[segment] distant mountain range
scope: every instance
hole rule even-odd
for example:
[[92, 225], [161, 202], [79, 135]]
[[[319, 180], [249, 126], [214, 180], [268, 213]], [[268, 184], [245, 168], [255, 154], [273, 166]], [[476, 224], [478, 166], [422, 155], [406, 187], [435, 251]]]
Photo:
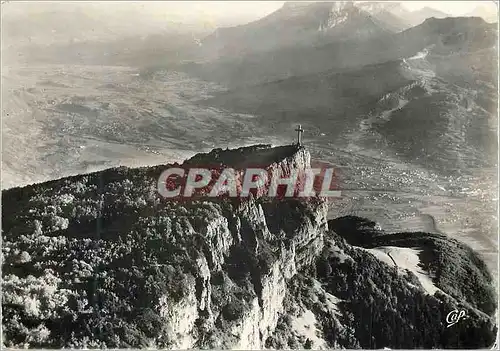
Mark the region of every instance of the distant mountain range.
[[482, 5], [477, 7], [472, 11], [466, 14], [465, 16], [478, 17], [479, 17], [483, 18], [486, 22], [493, 23], [494, 23], [498, 22], [498, 8], [494, 9], [493, 6], [497, 7], [498, 5], [494, 5], [492, 6], [488, 6]]
[[[274, 50], [278, 48], [311, 43], [321, 41], [360, 39], [386, 33], [405, 27], [395, 16], [386, 23], [378, 18], [379, 12], [373, 15], [351, 2], [335, 2], [303, 3], [287, 2], [280, 9], [261, 19], [245, 25], [219, 29], [201, 42], [207, 53], [212, 52], [217, 56], [240, 55], [261, 51]], [[386, 15], [391, 15], [387, 11], [381, 11]]]
[[261, 19], [244, 25], [219, 29], [202, 41], [206, 54], [218, 57], [237, 56], [261, 51], [274, 50], [278, 48], [314, 42], [327, 42], [339, 40], [362, 39], [397, 32], [419, 24], [429, 17], [443, 18], [449, 15], [428, 7], [413, 12], [406, 10], [400, 3], [367, 2], [359, 3], [348, 1], [337, 1], [335, 2], [286, 2], [280, 9]]
[[[389, 147], [409, 162], [416, 162], [446, 172], [463, 169], [490, 166], [496, 162], [496, 136], [493, 124], [496, 112], [496, 45], [498, 38], [496, 26], [476, 17], [428, 18], [418, 25], [397, 33], [382, 27], [366, 10], [384, 12], [383, 6], [364, 5], [364, 10], [347, 3], [335, 7], [335, 16], [322, 22], [329, 39], [326, 43], [321, 41], [299, 42], [293, 45], [289, 41], [286, 47], [278, 45], [275, 49], [260, 47], [262, 51], [235, 57], [230, 55], [218, 60], [186, 66], [187, 70], [207, 80], [227, 84], [228, 90], [203, 103], [237, 112], [253, 114], [262, 117], [262, 123], [277, 132], [294, 123], [307, 124], [309, 130], [322, 131], [338, 142], [350, 143], [354, 135], [368, 148]], [[243, 48], [255, 49], [255, 45], [245, 46], [248, 38], [267, 37], [269, 45], [279, 36], [269, 28], [266, 36], [261, 21], [234, 30], [240, 36], [237, 42]], [[312, 33], [317, 13], [311, 10], [317, 5], [304, 6], [286, 5], [278, 13], [297, 13], [294, 23], [305, 23], [298, 20], [308, 18], [308, 33]], [[336, 33], [350, 26], [349, 22], [361, 23], [361, 19], [373, 36], [356, 34], [334, 38]], [[285, 32], [293, 27], [276, 26]], [[287, 24], [290, 16], [284, 16]]]
[[[357, 3], [341, 1], [309, 3], [288, 2], [271, 14], [247, 24], [219, 29], [204, 37], [172, 31], [164, 34], [120, 38], [110, 42], [94, 42], [90, 40], [46, 47], [30, 46], [28, 55], [46, 62], [116, 65], [143, 67], [149, 72], [156, 69], [181, 70], [201, 79], [226, 85], [227, 90], [206, 102], [229, 110], [256, 114], [271, 128], [285, 128], [280, 123], [308, 122], [316, 128], [322, 128], [347, 138], [362, 126], [363, 132], [376, 133], [376, 144], [383, 142], [410, 160], [450, 166], [466, 167], [491, 164], [496, 154], [496, 144], [490, 130], [496, 114], [496, 45], [498, 38], [496, 24], [488, 23], [479, 17], [451, 17], [430, 7], [410, 12], [398, 3], [386, 2], [367, 2]], [[55, 14], [47, 14], [34, 20], [45, 22], [46, 28], [55, 28], [57, 33], [63, 33], [67, 18], [60, 23], [48, 24]], [[84, 27], [92, 26], [94, 18], [81, 11], [68, 17], [87, 23]], [[455, 142], [464, 143], [464, 137], [471, 143], [464, 155], [457, 155]], [[467, 137], [455, 127], [465, 122], [474, 135]], [[447, 154], [445, 162], [441, 152], [428, 151], [425, 157], [419, 154], [427, 148], [435, 148]], [[26, 29], [19, 23], [8, 28], [19, 31], [22, 38]], [[443, 134], [455, 140], [443, 146]], [[414, 130], [405, 128], [415, 121], [421, 121]], [[479, 7], [474, 14], [488, 13], [488, 9]], [[468, 160], [459, 162], [455, 158], [464, 156]], [[399, 116], [397, 121], [390, 116]], [[432, 123], [433, 132], [428, 132]]]
[[[29, 55], [32, 61], [68, 62], [75, 60], [84, 63], [111, 65], [115, 64], [137, 66], [160, 66], [168, 63], [188, 60], [226, 62], [235, 58], [247, 62], [252, 56], [270, 53], [279, 57], [282, 50], [291, 50], [285, 54], [293, 54], [301, 47], [317, 48], [334, 43], [364, 41], [372, 41], [376, 52], [380, 40], [420, 24], [428, 18], [443, 18], [449, 15], [428, 7], [412, 12], [397, 2], [361, 2], [337, 1], [333, 2], [287, 2], [276, 11], [260, 19], [246, 24], [229, 27], [220, 27], [215, 30], [201, 24], [185, 23], [173, 14], [168, 16], [147, 12], [139, 5], [116, 6], [101, 4], [40, 4], [27, 7], [21, 3], [2, 8], [2, 35], [4, 59], [24, 61]], [[483, 6], [477, 8], [471, 15], [482, 17], [491, 22], [495, 17], [490, 8]], [[28, 50], [20, 55], [16, 52], [21, 48]], [[114, 16], [108, 16], [111, 9]]]
[[208, 33], [203, 30], [201, 25], [194, 25], [190, 23], [181, 22], [179, 18], [172, 14], [167, 16], [160, 11], [155, 15], [154, 8], [161, 10], [161, 3], [152, 3], [147, 7], [139, 3], [101, 3], [91, 2], [87, 3], [71, 2], [44, 2], [32, 3], [15, 2], [2, 5], [2, 48], [7, 49], [11, 48], [15, 50], [24, 47], [33, 47], [38, 45], [43, 49], [51, 45], [71, 45], [84, 42], [110, 43], [115, 40], [121, 40], [125, 37], [136, 37], [176, 33], [203, 32], [205, 36], [216, 27], [209, 28]]
[[450, 17], [450, 15], [436, 9], [429, 7], [424, 7], [424, 8], [414, 11], [410, 12], [406, 18], [407, 22], [413, 25], [417, 25], [429, 18], [443, 18]]
[[[322, 72], [326, 70], [348, 70], [365, 65], [410, 57], [431, 46], [433, 52], [443, 54], [466, 52], [492, 47], [497, 41], [496, 26], [485, 22], [480, 18], [469, 18], [461, 17], [441, 19], [431, 18], [419, 25], [398, 33], [393, 33], [379, 28], [376, 35], [344, 37], [332, 39], [325, 43], [316, 40], [300, 41], [293, 46], [290, 42], [287, 46], [277, 45], [271, 50], [272, 38], [278, 38], [271, 29], [266, 36], [262, 33], [253, 35], [254, 31], [247, 30], [243, 31], [237, 30], [235, 36], [241, 34], [246, 38], [266, 38], [268, 47], [267, 51], [252, 52], [256, 46], [251, 43], [247, 45], [243, 38], [238, 39], [239, 55], [226, 55], [216, 60], [188, 64], [182, 68], [204, 79], [226, 84], [230, 87], [257, 84], [293, 76]], [[365, 17], [369, 30], [375, 29], [375, 21]], [[256, 25], [255, 33], [259, 33], [264, 29]], [[342, 23], [344, 29], [351, 25]], [[332, 27], [331, 31], [338, 30]]]

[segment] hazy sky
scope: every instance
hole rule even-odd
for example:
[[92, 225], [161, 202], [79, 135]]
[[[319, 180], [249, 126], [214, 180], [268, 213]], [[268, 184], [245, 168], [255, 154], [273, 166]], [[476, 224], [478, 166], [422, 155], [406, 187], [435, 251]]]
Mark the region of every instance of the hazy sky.
[[475, 8], [479, 6], [485, 6], [489, 9], [494, 12], [496, 11], [496, 6], [495, 1], [406, 1], [401, 3], [403, 3], [405, 7], [411, 10], [415, 10], [426, 6], [435, 8], [442, 11], [450, 14], [457, 15], [465, 14], [471, 11]]
[[[174, 15], [189, 16], [203, 14], [217, 18], [224, 17], [249, 17], [262, 16], [274, 11], [283, 5], [285, 1], [134, 1], [119, 1], [115, 2], [95, 1], [74, 1], [82, 5], [91, 3], [101, 5], [108, 4], [112, 7], [120, 6], [124, 3], [137, 7], [143, 7], [147, 11], [151, 9], [155, 10], [166, 9]], [[490, 9], [494, 14], [497, 10], [496, 1], [486, 1], [400, 1], [404, 6], [410, 10], [415, 10], [426, 6], [435, 8], [453, 15], [459, 15], [468, 13], [478, 6], [484, 6]], [[53, 3], [59, 5], [67, 1], [47, 1], [46, 4]], [[31, 1], [21, 2], [17, 4], [27, 4]], [[43, 3], [37, 1], [38, 5]]]
[[[217, 19], [228, 16], [239, 18], [250, 18], [261, 17], [274, 11], [283, 5], [284, 1], [196, 1], [192, 2], [169, 2], [164, 4], [170, 9], [174, 8], [180, 12], [188, 11], [193, 11]], [[460, 15], [468, 13], [478, 6], [486, 6], [491, 12], [496, 13], [497, 7], [494, 1], [399, 1], [410, 10], [416, 10], [428, 6], [442, 11], [452, 15]]]
[[[127, 8], [133, 19], [137, 17], [145, 17], [148, 21], [161, 23], [169, 20], [175, 22], [192, 22], [204, 24], [207, 28], [212, 27], [245, 23], [262, 17], [282, 7], [285, 1], [134, 1], [88, 1], [72, 2], [68, 1], [26, 2], [19, 1], [1, 5], [3, 10], [17, 10], [23, 13], [35, 11], [36, 8], [47, 9], [54, 6], [62, 8], [80, 7], [90, 11], [94, 6], [97, 14], [112, 17], [121, 17], [123, 22], [130, 22], [125, 15]], [[492, 13], [497, 14], [497, 8], [494, 1], [399, 1], [410, 10], [415, 10], [427, 6], [432, 7], [455, 16], [466, 14], [478, 6], [486, 6]], [[100, 11], [104, 9], [111, 11]]]

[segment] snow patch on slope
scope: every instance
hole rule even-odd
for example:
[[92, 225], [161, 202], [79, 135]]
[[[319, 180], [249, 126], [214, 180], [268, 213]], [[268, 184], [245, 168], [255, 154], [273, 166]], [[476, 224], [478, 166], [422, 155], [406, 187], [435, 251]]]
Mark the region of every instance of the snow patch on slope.
[[428, 53], [428, 49], [424, 49], [423, 51], [419, 52], [415, 55], [409, 58], [408, 59], [408, 60], [425, 59], [427, 56], [429, 52]]
[[302, 336], [308, 339], [312, 342], [312, 349], [327, 349], [328, 347], [324, 340], [317, 336], [320, 332], [317, 327], [317, 321], [315, 316], [313, 312], [309, 309], [305, 309], [303, 313], [297, 317], [293, 318], [291, 322], [292, 329], [297, 335]]
[[437, 291], [442, 291], [436, 287], [428, 273], [423, 270], [420, 266], [420, 260], [418, 255], [420, 254], [421, 250], [415, 249], [390, 246], [385, 247], [380, 247], [372, 249], [364, 249], [372, 254], [380, 260], [391, 266], [396, 266], [402, 272], [408, 270], [414, 273], [425, 290], [428, 294], [433, 295]]
[[431, 93], [435, 92], [430, 83], [430, 80], [436, 76], [433, 65], [426, 59], [429, 54], [429, 49], [432, 49], [432, 45], [431, 47], [425, 49], [408, 58], [403, 58], [402, 61], [403, 61], [402, 65], [414, 79], [417, 79], [421, 81], [427, 90]]
[[326, 313], [332, 317], [336, 327], [339, 331], [345, 329], [341, 321], [343, 314], [338, 305], [342, 300], [333, 295], [325, 290], [319, 281], [312, 279], [311, 293], [308, 297], [307, 303], [299, 305], [290, 322], [291, 330], [296, 337], [303, 342], [309, 341], [311, 349], [332, 349], [324, 337], [322, 324], [316, 316]]

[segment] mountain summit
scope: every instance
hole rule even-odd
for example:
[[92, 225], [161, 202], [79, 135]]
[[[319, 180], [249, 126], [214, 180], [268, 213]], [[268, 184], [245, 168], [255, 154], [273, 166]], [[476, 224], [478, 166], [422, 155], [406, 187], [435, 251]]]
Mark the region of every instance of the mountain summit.
[[424, 7], [424, 8], [414, 11], [413, 10], [407, 18], [407, 19], [412, 26], [414, 26], [420, 24], [429, 18], [444, 18], [449, 17], [449, 15], [443, 12], [433, 8], [429, 7]]
[[204, 55], [210, 58], [242, 56], [258, 52], [273, 51], [288, 47], [307, 46], [350, 40], [361, 40], [379, 37], [399, 32], [422, 23], [429, 18], [446, 18], [447, 14], [429, 7], [425, 7], [416, 11], [408, 11], [400, 3], [335, 1], [333, 2], [286, 2], [282, 7], [265, 17], [250, 23], [237, 26], [218, 29], [202, 41]]
[[309, 45], [319, 42], [345, 40], [375, 36], [390, 32], [400, 28], [402, 24], [392, 24], [388, 25], [374, 15], [365, 11], [355, 3], [347, 1], [340, 1], [336, 2], [314, 2], [310, 3], [292, 2], [285, 3], [280, 9], [261, 19], [244, 25], [219, 29], [202, 41], [205, 52], [219, 57], [226, 56], [242, 55], [254, 52], [274, 50], [280, 48], [301, 45]]

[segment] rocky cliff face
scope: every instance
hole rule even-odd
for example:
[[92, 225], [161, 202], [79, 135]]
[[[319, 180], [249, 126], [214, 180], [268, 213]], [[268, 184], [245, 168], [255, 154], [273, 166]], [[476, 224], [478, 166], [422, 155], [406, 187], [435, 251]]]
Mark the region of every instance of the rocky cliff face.
[[[12, 347], [90, 347], [232, 348], [236, 349], [358, 347], [480, 347], [492, 344], [495, 327], [490, 316], [496, 307], [490, 291], [491, 279], [479, 258], [464, 260], [464, 270], [452, 273], [461, 278], [472, 272], [478, 291], [459, 283], [450, 291], [436, 280], [441, 295], [428, 293], [413, 273], [391, 266], [369, 251], [379, 245], [405, 245], [391, 241], [364, 243], [345, 241], [352, 236], [375, 232], [366, 226], [347, 226], [332, 222], [336, 229], [332, 232], [327, 221], [327, 203], [320, 198], [278, 200], [267, 198], [262, 192], [245, 200], [225, 199], [200, 199], [189, 202], [167, 201], [156, 193], [156, 180], [166, 166], [133, 169], [119, 168], [9, 190], [2, 192], [3, 252], [3, 344]], [[185, 166], [213, 163], [240, 169], [257, 163], [286, 171], [310, 167], [310, 155], [305, 149], [293, 146], [275, 148], [260, 146], [200, 154], [185, 162]], [[469, 318], [457, 328], [445, 328], [445, 315], [458, 306], [466, 310]], [[444, 259], [427, 259], [427, 267], [443, 267], [454, 264]], [[379, 324], [367, 324], [368, 315]], [[357, 223], [358, 219], [350, 218], [346, 223]]]

